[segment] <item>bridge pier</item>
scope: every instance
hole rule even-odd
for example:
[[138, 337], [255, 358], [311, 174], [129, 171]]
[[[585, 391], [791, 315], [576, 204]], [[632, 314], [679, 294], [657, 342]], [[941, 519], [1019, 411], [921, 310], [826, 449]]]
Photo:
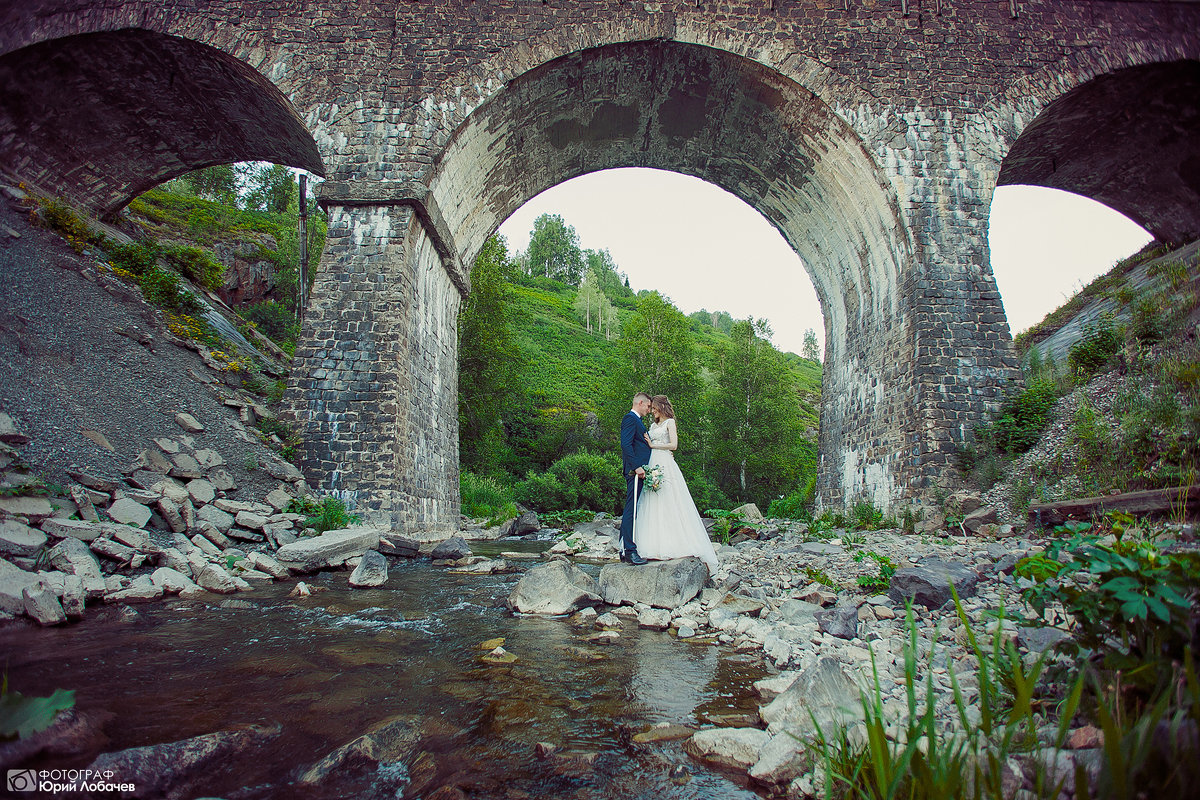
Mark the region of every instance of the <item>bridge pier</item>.
[[354, 196], [328, 197], [324, 200], [329, 214], [329, 233], [293, 368], [297, 377], [285, 398], [285, 410], [301, 427], [305, 445], [303, 468], [315, 489], [342, 497], [366, 521], [404, 532], [452, 533], [458, 527], [457, 322], [462, 279], [446, 269], [423, 216], [429, 216], [420, 201], [375, 191], [360, 193]]

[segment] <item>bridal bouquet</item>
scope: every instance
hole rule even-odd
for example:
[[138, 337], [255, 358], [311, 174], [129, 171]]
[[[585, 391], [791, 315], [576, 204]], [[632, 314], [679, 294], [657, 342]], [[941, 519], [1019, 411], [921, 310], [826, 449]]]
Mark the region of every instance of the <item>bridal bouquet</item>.
[[657, 492], [661, 488], [664, 476], [664, 471], [661, 465], [645, 466], [644, 487]]

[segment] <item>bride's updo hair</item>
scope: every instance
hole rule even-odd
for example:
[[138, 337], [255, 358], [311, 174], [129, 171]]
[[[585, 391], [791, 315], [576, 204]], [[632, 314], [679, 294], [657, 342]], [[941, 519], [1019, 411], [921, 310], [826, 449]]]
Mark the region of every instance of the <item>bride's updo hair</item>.
[[664, 419], [674, 419], [675, 415], [672, 404], [666, 395], [657, 395], [652, 398], [652, 408]]

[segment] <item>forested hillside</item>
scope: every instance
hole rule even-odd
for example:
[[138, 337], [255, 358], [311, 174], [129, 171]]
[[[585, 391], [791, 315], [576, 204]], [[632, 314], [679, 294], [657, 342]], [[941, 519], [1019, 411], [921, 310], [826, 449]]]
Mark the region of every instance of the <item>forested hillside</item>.
[[503, 239], [490, 239], [473, 268], [473, 291], [460, 316], [460, 429], [465, 513], [485, 513], [502, 495], [543, 511], [613, 510], [623, 492], [616, 429], [636, 390], [669, 395], [678, 415], [681, 440], [678, 457], [700, 509], [728, 507], [752, 500], [764, 507], [785, 494], [800, 502], [810, 496], [815, 470], [821, 364], [815, 359], [778, 351], [770, 342], [770, 328], [760, 320], [733, 320], [728, 313], [701, 311], [685, 317], [668, 299], [653, 290], [634, 291], [606, 251], [580, 250], [574, 230], [559, 217], [545, 215], [537, 220], [527, 252], [510, 254]]

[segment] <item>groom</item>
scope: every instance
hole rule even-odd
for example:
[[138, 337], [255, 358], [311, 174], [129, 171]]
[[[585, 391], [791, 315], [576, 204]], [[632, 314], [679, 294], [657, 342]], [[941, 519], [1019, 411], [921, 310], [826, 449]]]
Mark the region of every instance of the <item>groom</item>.
[[633, 537], [633, 525], [638, 496], [642, 487], [640, 481], [645, 476], [644, 466], [648, 463], [651, 450], [646, 438], [646, 429], [641, 418], [650, 412], [651, 397], [642, 391], [634, 396], [632, 409], [623, 417], [620, 434], [623, 469], [627, 484], [626, 499], [620, 528], [622, 545], [621, 561], [636, 565], [646, 564], [646, 560], [637, 553]]

